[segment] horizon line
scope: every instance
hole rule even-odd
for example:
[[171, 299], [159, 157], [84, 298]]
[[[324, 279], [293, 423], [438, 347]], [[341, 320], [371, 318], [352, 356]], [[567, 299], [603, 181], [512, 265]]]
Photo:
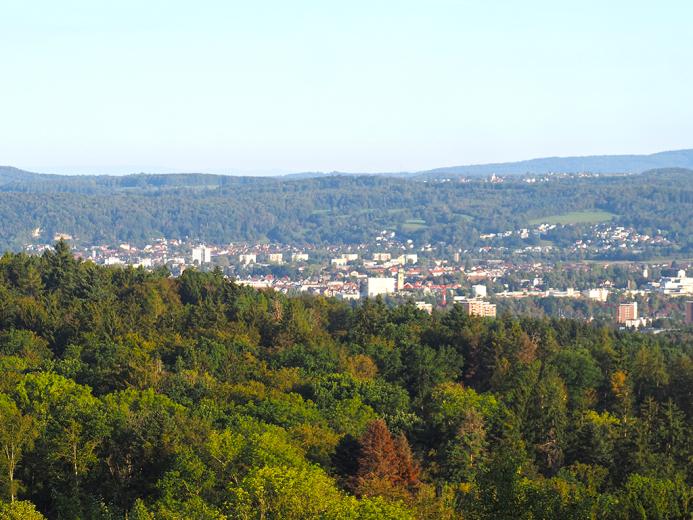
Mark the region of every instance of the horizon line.
[[[97, 168], [78, 168], [74, 169], [93, 170], [77, 173], [55, 172], [56, 168], [25, 168], [12, 165], [0, 165], [0, 168], [7, 168], [33, 174], [67, 177], [93, 176], [110, 177], [122, 177], [140, 175], [208, 175], [238, 177], [264, 177], [271, 178], [304, 175], [405, 175], [409, 174], [413, 175], [455, 168], [469, 168], [499, 166], [545, 160], [558, 160], [615, 157], [649, 157], [662, 154], [682, 152], [693, 152], [693, 148], [678, 148], [646, 153], [628, 153], [544, 156], [498, 162], [481, 162], [432, 167], [427, 169], [417, 169], [382, 171], [327, 170], [313, 169], [295, 170], [291, 171], [274, 169], [262, 170], [226, 171], [219, 169], [181, 170], [173, 168], [152, 167], [148, 170], [137, 168], [119, 173], [100, 173]], [[109, 166], [100, 168], [105, 171], [120, 167]], [[57, 170], [67, 170], [65, 167]]]

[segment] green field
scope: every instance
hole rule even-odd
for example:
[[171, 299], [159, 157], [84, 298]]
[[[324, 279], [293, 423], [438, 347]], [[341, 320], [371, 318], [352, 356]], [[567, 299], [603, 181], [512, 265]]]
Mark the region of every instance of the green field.
[[459, 213], [455, 212], [454, 215], [455, 215], [462, 218], [464, 221], [469, 222], [473, 221], [474, 219], [474, 217], [468, 214], [463, 213]]
[[544, 223], [553, 224], [594, 224], [611, 220], [618, 216], [618, 215], [605, 211], [599, 210], [591, 210], [587, 211], [578, 211], [543, 217], [530, 220], [528, 224], [535, 225]]
[[428, 227], [425, 220], [419, 219], [410, 219], [405, 221], [402, 225], [402, 230], [408, 232], [416, 231], [424, 228]]

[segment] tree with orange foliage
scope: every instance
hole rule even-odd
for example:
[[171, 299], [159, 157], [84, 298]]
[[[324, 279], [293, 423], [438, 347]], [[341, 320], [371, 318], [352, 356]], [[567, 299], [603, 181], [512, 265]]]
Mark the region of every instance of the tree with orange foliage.
[[402, 432], [394, 441], [395, 448], [399, 461], [399, 480], [401, 484], [408, 489], [411, 493], [415, 493], [421, 485], [419, 478], [420, 474], [420, 466], [414, 457], [406, 437]]
[[401, 435], [395, 440], [392, 436], [384, 420], [379, 419], [371, 422], [360, 440], [361, 448], [357, 463], [358, 468], [352, 486], [354, 492], [359, 496], [372, 496], [377, 495], [395, 498], [408, 498], [420, 486], [419, 475], [419, 468], [414, 458], [405, 436]]

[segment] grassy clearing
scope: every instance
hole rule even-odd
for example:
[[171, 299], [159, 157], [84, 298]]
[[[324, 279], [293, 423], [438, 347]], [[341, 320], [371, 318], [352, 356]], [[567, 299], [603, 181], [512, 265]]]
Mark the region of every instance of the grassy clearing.
[[475, 218], [471, 215], [470, 215], [463, 213], [455, 213], [455, 215], [463, 219], [464, 221], [469, 222], [473, 221], [474, 219]]
[[572, 212], [533, 219], [528, 222], [532, 225], [537, 225], [542, 223], [567, 225], [572, 224], [594, 224], [611, 220], [618, 216], [618, 215], [605, 211], [599, 210], [590, 210], [586, 211], [580, 211]]
[[402, 225], [402, 230], [407, 232], [411, 232], [419, 230], [428, 227], [425, 220], [419, 219], [410, 219], [405, 221]]

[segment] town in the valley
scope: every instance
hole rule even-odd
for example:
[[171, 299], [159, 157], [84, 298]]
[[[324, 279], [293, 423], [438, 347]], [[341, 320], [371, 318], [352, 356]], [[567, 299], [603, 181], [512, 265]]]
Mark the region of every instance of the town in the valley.
[[[509, 251], [505, 248], [485, 246], [472, 250], [451, 250], [443, 245], [415, 244], [410, 240], [398, 241], [394, 232], [383, 231], [367, 244], [302, 247], [270, 243], [213, 245], [190, 240], [158, 239], [140, 247], [131, 244], [95, 245], [71, 244], [76, 256], [99, 264], [150, 269], [165, 268], [174, 276], [180, 276], [186, 269], [217, 270], [237, 283], [260, 289], [270, 289], [293, 295], [304, 293], [350, 300], [380, 297], [387, 301], [408, 302], [427, 312], [457, 304], [469, 315], [491, 317], [504, 312], [541, 316], [599, 320], [623, 327], [655, 332], [693, 324], [693, 262], [678, 260], [561, 260], [560, 256], [548, 257], [540, 247], [527, 247]], [[659, 238], [638, 235], [627, 229], [594, 226], [594, 240], [578, 240], [573, 248], [614, 249], [622, 252]], [[38, 255], [51, 244], [26, 246], [27, 253]], [[73, 241], [70, 235], [56, 235], [55, 239]], [[517, 234], [525, 237], [537, 230], [521, 230]], [[481, 240], [495, 240], [496, 236], [482, 236]], [[566, 257], [575, 257], [571, 249]], [[541, 232], [547, 225], [537, 226]]]

